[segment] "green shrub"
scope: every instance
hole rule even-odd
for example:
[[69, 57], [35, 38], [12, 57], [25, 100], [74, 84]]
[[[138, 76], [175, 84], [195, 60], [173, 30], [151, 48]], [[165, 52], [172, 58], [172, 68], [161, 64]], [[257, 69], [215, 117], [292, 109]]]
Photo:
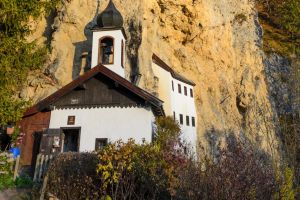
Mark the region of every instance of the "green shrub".
[[0, 178], [0, 191], [5, 190], [3, 189], [11, 188], [15, 186], [13, 179], [13, 176], [10, 174], [3, 174], [5, 175], [1, 175]]
[[295, 188], [294, 180], [295, 178], [294, 173], [292, 169], [286, 166], [282, 168], [284, 169], [282, 170], [278, 170], [277, 173], [276, 180], [279, 187], [278, 192], [276, 192], [275, 197], [275, 199], [286, 200], [294, 200], [296, 199], [297, 191], [298, 193], [296, 186]]
[[24, 175], [20, 177], [17, 177], [15, 181], [13, 179], [13, 170], [12, 172], [14, 161], [12, 155], [6, 152], [2, 152], [1, 154], [0, 152], [0, 191], [9, 188], [20, 188], [31, 187], [32, 185], [32, 179], [28, 175]]
[[5, 153], [1, 152], [3, 153], [0, 153], [0, 191], [14, 186], [13, 175], [11, 170], [13, 162], [12, 158], [10, 155], [10, 154], [4, 152]]
[[15, 181], [15, 183], [14, 183], [17, 188], [31, 188], [33, 185], [32, 178], [28, 175], [22, 175], [24, 176], [17, 177]]

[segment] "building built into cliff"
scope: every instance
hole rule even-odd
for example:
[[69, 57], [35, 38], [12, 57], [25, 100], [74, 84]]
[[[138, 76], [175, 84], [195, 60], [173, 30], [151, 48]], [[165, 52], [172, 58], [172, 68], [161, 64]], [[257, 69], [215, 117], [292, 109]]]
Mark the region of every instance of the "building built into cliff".
[[20, 123], [21, 129], [26, 135], [22, 145], [22, 158], [24, 166], [33, 163], [38, 153], [48, 154], [71, 151], [93, 151], [101, 148], [109, 142], [120, 140], [126, 141], [131, 138], [140, 144], [144, 141], [151, 142], [153, 138], [155, 117], [164, 116], [173, 116], [178, 121], [182, 128], [183, 138], [195, 148], [196, 144], [196, 113], [194, 97], [194, 83], [177, 73], [157, 56], [153, 53], [152, 66], [154, 73], [158, 80], [158, 97], [138, 87], [135, 83], [126, 79], [125, 62], [126, 35], [123, 28], [123, 20], [122, 16], [111, 0], [108, 6], [97, 18], [97, 24], [93, 29], [93, 35], [91, 65], [91, 69], [81, 76], [29, 109], [24, 115], [23, 119]]

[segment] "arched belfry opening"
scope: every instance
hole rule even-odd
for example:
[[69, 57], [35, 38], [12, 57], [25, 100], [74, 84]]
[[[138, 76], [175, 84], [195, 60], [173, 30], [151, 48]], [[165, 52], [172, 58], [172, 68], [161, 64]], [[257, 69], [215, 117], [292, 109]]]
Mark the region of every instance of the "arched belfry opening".
[[114, 38], [112, 37], [107, 36], [100, 39], [99, 44], [99, 64], [107, 65], [114, 64]]

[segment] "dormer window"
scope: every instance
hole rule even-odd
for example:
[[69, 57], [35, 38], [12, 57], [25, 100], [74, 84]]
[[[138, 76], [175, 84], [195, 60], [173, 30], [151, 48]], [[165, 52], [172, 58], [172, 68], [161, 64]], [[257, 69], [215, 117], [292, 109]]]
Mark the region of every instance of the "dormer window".
[[99, 63], [106, 65], [109, 64], [113, 64], [114, 62], [114, 39], [111, 37], [105, 37], [101, 39], [100, 38], [99, 53]]

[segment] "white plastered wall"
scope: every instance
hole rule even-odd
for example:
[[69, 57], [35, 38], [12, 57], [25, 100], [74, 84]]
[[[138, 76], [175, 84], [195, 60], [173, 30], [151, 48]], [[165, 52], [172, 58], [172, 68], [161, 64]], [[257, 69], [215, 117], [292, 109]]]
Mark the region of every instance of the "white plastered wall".
[[[149, 109], [138, 107], [124, 108], [115, 107], [111, 108], [93, 108], [71, 109], [55, 109], [51, 112], [50, 129], [54, 129], [70, 127], [81, 127], [80, 144], [80, 152], [91, 151], [95, 150], [95, 144], [96, 138], [108, 138], [108, 142], [114, 142], [120, 140], [127, 142], [130, 138], [134, 139], [138, 143], [142, 143], [143, 141], [150, 142], [152, 141], [152, 135], [154, 116], [150, 108]], [[75, 125], [67, 125], [68, 116], [75, 116]]]
[[[103, 65], [105, 66], [116, 73], [124, 78], [125, 78], [125, 71], [123, 67], [122, 66], [122, 39], [124, 43], [124, 47], [123, 54], [125, 54], [125, 47], [126, 41], [125, 43], [125, 38], [122, 31], [120, 30], [102, 30], [100, 31], [94, 31], [93, 34], [92, 56], [92, 68], [98, 65], [99, 47], [99, 40], [104, 37], [108, 36], [114, 38], [114, 63], [110, 65]], [[123, 55], [123, 62], [125, 62], [125, 55]], [[125, 63], [123, 63], [123, 66], [125, 66]]]
[[[190, 89], [192, 89], [194, 94], [194, 88], [190, 85], [173, 78], [170, 72], [167, 71], [156, 64], [152, 62], [152, 67], [155, 75], [158, 79], [158, 90], [159, 98], [164, 101], [164, 109], [167, 116], [172, 116], [175, 111], [176, 119], [179, 123], [179, 114], [183, 114], [183, 123], [181, 126], [183, 139], [190, 144], [194, 152], [197, 145], [197, 128], [192, 126], [192, 117], [196, 118], [195, 119], [195, 126], [197, 125], [196, 112], [195, 102], [194, 97], [191, 97], [190, 93]], [[189, 121], [190, 125], [187, 127], [186, 120], [186, 116], [189, 116]], [[182, 85], [181, 86], [181, 94], [179, 94], [178, 89], [178, 84]], [[187, 96], [184, 95], [184, 87], [187, 87]], [[172, 80], [174, 85], [174, 90], [173, 92], [172, 85]]]
[[[195, 101], [193, 96], [192, 98], [190, 94], [190, 89], [193, 89], [194, 94], [194, 90], [193, 86], [184, 83], [176, 79], [172, 78], [172, 80], [174, 84], [174, 91], [171, 91], [171, 108], [176, 115], [176, 120], [179, 121], [179, 115], [182, 114], [183, 116], [183, 123], [181, 126], [182, 131], [184, 139], [189, 143], [190, 143], [193, 148], [196, 148], [197, 144], [197, 130], [196, 125], [197, 125]], [[195, 119], [195, 127], [192, 126], [192, 117], [196, 118]], [[186, 120], [186, 116], [189, 116], [189, 126], [187, 126]], [[178, 91], [178, 84], [182, 85], [181, 86], [181, 95]], [[187, 87], [187, 96], [185, 96], [184, 91], [184, 87]]]
[[167, 116], [173, 116], [173, 112], [171, 104], [172, 99], [171, 98], [172, 84], [171, 86], [172, 77], [170, 73], [157, 65], [158, 64], [152, 63], [152, 67], [154, 74], [158, 79], [158, 90], [159, 98], [164, 102], [163, 104], [164, 110]]

